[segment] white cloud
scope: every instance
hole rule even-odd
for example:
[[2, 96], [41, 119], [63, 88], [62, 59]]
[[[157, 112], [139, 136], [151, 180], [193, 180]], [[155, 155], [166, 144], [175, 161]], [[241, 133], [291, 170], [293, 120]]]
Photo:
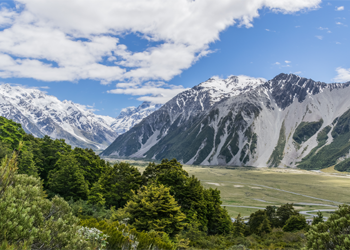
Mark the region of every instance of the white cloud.
[[298, 72], [294, 72], [294, 74], [299, 75], [303, 72], [300, 71], [296, 71]]
[[340, 22], [336, 22], [337, 25], [342, 25], [344, 24]]
[[135, 96], [142, 96], [136, 100], [143, 101], [149, 101], [153, 103], [159, 103], [163, 104], [178, 94], [186, 90], [188, 90], [182, 86], [169, 85], [161, 82], [148, 82], [143, 84], [127, 83], [119, 83], [115, 86], [118, 88], [108, 91], [108, 93], [117, 94], [125, 94]]
[[280, 65], [280, 62], [276, 62], [275, 65]]
[[344, 6], [339, 6], [341, 7], [337, 7], [336, 10], [339, 11], [343, 11], [344, 10]]
[[285, 63], [287, 64], [291, 63], [291, 61], [286, 60]]
[[327, 33], [333, 33], [328, 29], [330, 28], [324, 27], [320, 27], [317, 29], [327, 31]]
[[339, 44], [337, 45], [342, 44], [340, 42], [336, 42], [336, 44]]
[[17, 13], [8, 9], [4, 7], [0, 9], [0, 27], [5, 27], [12, 24], [14, 20], [17, 16]]
[[350, 67], [349, 69], [341, 68], [343, 67], [338, 67], [336, 70], [338, 74], [333, 80], [337, 82], [346, 82], [350, 81]]
[[314, 36], [320, 40], [324, 39], [323, 38], [323, 36]]
[[[92, 79], [107, 83], [114, 81], [122, 81], [139, 83], [158, 80], [167, 81], [193, 65], [197, 60], [211, 52], [208, 45], [218, 40], [220, 32], [235, 24], [242, 26], [251, 27], [253, 19], [259, 16], [258, 9], [269, 8], [275, 12], [290, 13], [318, 8], [322, 0], [219, 0], [215, 1], [209, 0], [192, 1], [188, 0], [165, 1], [161, 0], [91, 0], [87, 1], [75, 0], [66, 1], [58, 0], [16, 0], [16, 9], [10, 9], [0, 6], [0, 26], [5, 28], [0, 32], [0, 77], [5, 78], [14, 77], [33, 78], [45, 81], [76, 81], [82, 79]], [[126, 45], [120, 43], [119, 36], [124, 36], [131, 33], [137, 34], [144, 39], [157, 43], [137, 52], [130, 51]]]

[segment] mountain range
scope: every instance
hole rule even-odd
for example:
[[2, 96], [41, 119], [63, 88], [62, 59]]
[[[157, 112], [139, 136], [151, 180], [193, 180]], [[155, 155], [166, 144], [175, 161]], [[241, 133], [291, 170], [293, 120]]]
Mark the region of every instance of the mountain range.
[[227, 79], [212, 78], [190, 89], [179, 94], [115, 140], [101, 155], [106, 156], [152, 159], [175, 158], [186, 164], [244, 166], [269, 167], [299, 167], [307, 169], [319, 169], [333, 166], [337, 169], [342, 170], [350, 169], [350, 82], [341, 84], [336, 83], [328, 84], [307, 79], [293, 74], [281, 74], [270, 80], [258, 79], [241, 76], [232, 76]]
[[26, 88], [22, 86], [12, 86], [8, 84], [2, 84], [0, 87], [0, 115], [19, 123], [20, 123], [25, 131], [32, 134], [37, 137], [41, 137], [47, 135], [54, 139], [65, 139], [67, 143], [75, 147], [91, 148], [95, 150], [99, 150], [104, 149], [108, 146], [116, 139], [118, 135], [129, 130], [133, 126], [160, 107], [160, 105], [153, 105], [148, 102], [144, 102], [138, 107], [130, 107], [123, 110], [118, 117], [114, 118], [107, 116], [97, 115], [84, 106], [67, 100], [61, 101], [54, 97], [34, 88]]

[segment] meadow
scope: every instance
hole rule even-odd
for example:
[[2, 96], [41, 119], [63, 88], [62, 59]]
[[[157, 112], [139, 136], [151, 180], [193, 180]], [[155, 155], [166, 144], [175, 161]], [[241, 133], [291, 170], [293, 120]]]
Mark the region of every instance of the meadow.
[[[204, 187], [209, 188], [216, 188], [220, 190], [223, 203], [231, 217], [236, 217], [239, 213], [243, 216], [248, 216], [253, 212], [271, 205], [279, 206], [286, 203], [293, 203], [295, 208], [299, 211], [315, 211], [306, 213], [308, 219], [319, 210], [323, 212], [325, 217], [328, 217], [331, 210], [337, 209], [338, 205], [345, 203], [350, 205], [350, 174], [335, 171], [333, 167], [322, 171], [311, 171], [296, 169], [264, 168], [259, 168], [245, 167], [228, 169], [227, 167], [213, 166], [194, 166], [184, 165], [184, 169], [191, 175], [193, 175], [200, 179]], [[143, 171], [149, 163], [145, 161], [108, 159], [112, 162], [119, 161], [126, 161]]]

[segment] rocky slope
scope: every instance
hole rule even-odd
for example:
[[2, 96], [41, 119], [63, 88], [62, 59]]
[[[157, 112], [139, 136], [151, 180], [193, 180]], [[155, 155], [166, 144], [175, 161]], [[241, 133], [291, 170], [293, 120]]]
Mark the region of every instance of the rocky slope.
[[318, 169], [335, 165], [339, 169], [347, 169], [350, 162], [350, 131], [350, 83], [340, 84], [329, 84], [318, 82], [291, 74], [281, 74], [269, 81], [265, 82], [261, 79], [242, 77], [231, 77], [225, 80], [211, 79], [189, 90], [179, 94], [155, 112], [124, 134], [120, 136], [102, 153], [106, 156], [113, 155], [120, 157], [145, 158], [151, 159], [176, 158], [187, 164], [255, 166], [259, 167], [274, 166], [302, 167], [308, 169]]

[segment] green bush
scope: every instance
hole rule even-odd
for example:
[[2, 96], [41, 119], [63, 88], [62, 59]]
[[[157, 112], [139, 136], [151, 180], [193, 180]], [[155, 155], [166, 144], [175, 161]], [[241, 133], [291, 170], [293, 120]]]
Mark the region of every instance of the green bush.
[[350, 249], [350, 206], [346, 205], [343, 205], [338, 207], [340, 208], [332, 214], [326, 222], [319, 222], [318, 224], [311, 226], [307, 235], [307, 244], [306, 249], [322, 250], [333, 249]]
[[44, 198], [45, 194], [43, 190], [41, 181], [35, 177], [24, 175], [15, 174], [16, 167], [15, 156], [10, 159], [5, 158], [2, 162], [0, 169], [0, 242], [3, 243], [4, 248], [10, 246], [16, 249], [24, 249], [28, 247], [32, 249], [90, 249], [90, 245], [78, 232], [78, 219], [72, 215], [70, 206], [62, 198], [54, 197], [51, 201]]
[[292, 215], [286, 222], [285, 226], [283, 227], [283, 231], [288, 232], [292, 232], [301, 230], [307, 227], [307, 223], [305, 217], [301, 215]]

